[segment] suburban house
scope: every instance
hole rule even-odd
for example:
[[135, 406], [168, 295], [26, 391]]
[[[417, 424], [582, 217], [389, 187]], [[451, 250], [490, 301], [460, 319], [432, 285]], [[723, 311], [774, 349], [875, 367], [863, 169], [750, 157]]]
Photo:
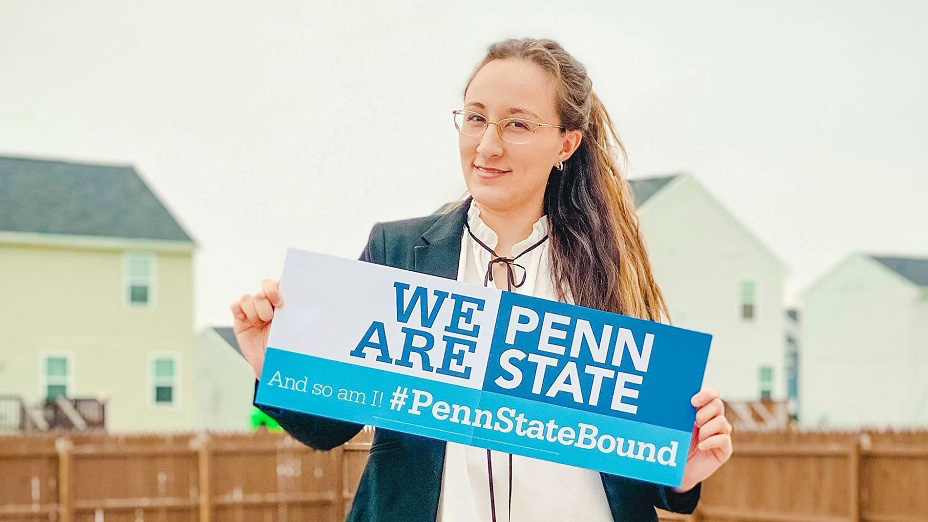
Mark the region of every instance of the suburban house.
[[194, 362], [197, 426], [201, 428], [223, 430], [244, 430], [252, 427], [252, 416], [257, 413], [252, 405], [255, 379], [254, 372], [243, 356], [231, 327], [212, 327], [203, 329], [197, 337], [193, 357]]
[[800, 418], [805, 424], [847, 427], [923, 426], [928, 424], [928, 258], [882, 256], [857, 253], [849, 256], [807, 288], [802, 297], [803, 307], [800, 387], [801, 391]]
[[784, 338], [787, 327], [784, 298], [784, 286], [787, 270], [783, 262], [735, 216], [729, 211], [691, 174], [678, 175], [630, 180], [643, 234], [658, 283], [663, 291], [674, 325], [712, 334], [713, 338], [704, 385], [718, 388], [726, 401], [747, 403], [760, 400], [787, 401], [786, 349]]
[[102, 165], [0, 156], [0, 286], [3, 290], [0, 311], [4, 324], [0, 352], [0, 429], [80, 428], [103, 424], [110, 431], [186, 430], [194, 426], [192, 354], [193, 344], [193, 240], [131, 166]]

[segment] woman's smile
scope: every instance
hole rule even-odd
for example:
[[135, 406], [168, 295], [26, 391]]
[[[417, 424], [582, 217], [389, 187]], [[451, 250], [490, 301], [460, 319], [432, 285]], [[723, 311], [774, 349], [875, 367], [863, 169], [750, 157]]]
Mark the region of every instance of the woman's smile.
[[500, 169], [474, 164], [475, 170], [478, 176], [484, 179], [495, 179], [500, 177], [512, 171]]

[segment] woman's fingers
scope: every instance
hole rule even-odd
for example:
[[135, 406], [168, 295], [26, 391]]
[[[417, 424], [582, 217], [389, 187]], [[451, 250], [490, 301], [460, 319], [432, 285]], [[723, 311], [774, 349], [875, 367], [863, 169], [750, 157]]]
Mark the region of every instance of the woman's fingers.
[[262, 322], [270, 322], [274, 314], [274, 309], [271, 303], [263, 291], [258, 293], [254, 297], [253, 302], [257, 315]]
[[273, 319], [275, 308], [284, 304], [279, 289], [279, 284], [277, 280], [267, 279], [262, 282], [262, 290], [253, 295], [243, 295], [239, 300], [232, 303], [230, 309], [235, 320], [250, 326], [263, 327]]
[[275, 306], [272, 304], [272, 300], [281, 303], [277, 282], [272, 280], [265, 280], [262, 284], [262, 290], [253, 295], [244, 295], [237, 301], [232, 303], [230, 308], [235, 320], [234, 329], [238, 343], [244, 356], [254, 370], [256, 377], [260, 378], [267, 344], [268, 326], [273, 318]]
[[261, 285], [262, 290], [270, 302], [275, 308], [283, 306], [283, 299], [279, 289], [279, 281], [272, 279], [265, 279]]
[[726, 434], [718, 434], [704, 440], [699, 443], [698, 448], [703, 451], [707, 450], [716, 449], [722, 450], [723, 456], [723, 460], [727, 460], [731, 455], [733, 451], [733, 446], [731, 437]]
[[691, 402], [692, 405], [697, 408], [701, 408], [713, 400], [720, 397], [720, 395], [718, 391], [712, 388], [704, 388], [692, 397]]
[[717, 449], [721, 451], [721, 458], [723, 462], [731, 456], [732, 452], [731, 425], [725, 416], [725, 408], [718, 391], [712, 388], [705, 388], [692, 397], [691, 404], [697, 408], [695, 423], [698, 430], [697, 438], [698, 442], [697, 449], [704, 450]]
[[727, 419], [723, 416], [719, 416], [710, 420], [700, 427], [698, 437], [701, 442], [717, 434], [727, 434], [729, 425]]
[[255, 307], [254, 301], [254, 297], [250, 295], [244, 295], [239, 302], [242, 310], [246, 317], [246, 323], [256, 326], [260, 324], [261, 320]]
[[240, 301], [233, 301], [230, 306], [231, 312], [235, 320], [240, 322], [244, 322], [246, 318], [241, 306]]
[[696, 414], [696, 425], [701, 427], [711, 419], [724, 415], [724, 404], [720, 398], [714, 398], [702, 407], [700, 407]]

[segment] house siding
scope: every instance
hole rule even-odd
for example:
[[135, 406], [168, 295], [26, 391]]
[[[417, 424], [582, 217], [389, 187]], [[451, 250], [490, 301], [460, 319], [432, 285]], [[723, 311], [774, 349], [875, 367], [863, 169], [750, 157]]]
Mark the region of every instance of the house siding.
[[865, 255], [852, 255], [820, 279], [804, 293], [801, 389], [802, 393], [800, 419], [803, 424], [845, 427], [925, 424], [928, 419], [918, 416], [926, 399], [925, 365], [926, 333], [923, 326], [928, 315], [922, 306], [924, 292]]
[[194, 355], [197, 405], [197, 427], [209, 429], [244, 430], [249, 428], [254, 390], [255, 376], [251, 367], [242, 356], [211, 328], [206, 328], [197, 337]]
[[[124, 293], [124, 250], [112, 249], [74, 248], [34, 245], [0, 244], [0, 288], [4, 289], [4, 299], [0, 300], [0, 315], [15, 326], [5, 330], [0, 351], [0, 392], [21, 395], [29, 404], [45, 399], [40, 392], [41, 359], [44, 354], [65, 351], [73, 356], [73, 397], [108, 398], [107, 427], [112, 431], [187, 429], [193, 426], [192, 391], [193, 302], [192, 255], [188, 252], [156, 252], [155, 302], [149, 307], [132, 307], [126, 304]], [[177, 401], [174, 407], [155, 407], [151, 399], [150, 356], [153, 352], [174, 354], [179, 362]]]

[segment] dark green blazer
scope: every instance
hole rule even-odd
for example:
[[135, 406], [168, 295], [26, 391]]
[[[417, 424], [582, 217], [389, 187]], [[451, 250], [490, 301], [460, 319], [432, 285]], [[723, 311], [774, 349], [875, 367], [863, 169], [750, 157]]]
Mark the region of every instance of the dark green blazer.
[[[368, 461], [347, 520], [351, 521], [400, 522], [435, 522], [437, 515], [446, 443], [440, 440], [377, 428]], [[461, 205], [444, 214], [375, 225], [361, 260], [456, 280], [467, 205]], [[641, 522], [658, 521], [655, 507], [680, 513], [691, 513], [699, 500], [700, 485], [683, 494], [673, 492], [671, 488], [608, 474], [601, 473], [602, 482], [615, 521]], [[345, 443], [361, 430], [362, 425], [305, 414], [262, 407], [265, 411], [296, 439], [316, 449], [328, 450]]]

